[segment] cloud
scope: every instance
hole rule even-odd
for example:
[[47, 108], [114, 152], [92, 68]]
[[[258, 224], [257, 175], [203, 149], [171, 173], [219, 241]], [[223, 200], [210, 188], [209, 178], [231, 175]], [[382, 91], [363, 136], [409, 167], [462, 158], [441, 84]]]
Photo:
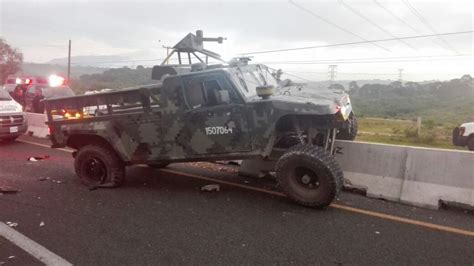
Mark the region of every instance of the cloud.
[[[106, 55], [140, 59], [164, 57], [166, 52], [161, 45], [173, 45], [189, 32], [202, 29], [207, 36], [222, 36], [227, 38], [223, 45], [209, 44], [207, 48], [221, 53], [227, 57], [250, 51], [266, 50], [332, 43], [359, 41], [360, 39], [321, 20], [297, 8], [286, 1], [230, 1], [170, 1], [166, 2], [144, 1], [78, 1], [74, 2], [42, 1], [3, 1], [0, 5], [0, 33], [9, 43], [21, 49], [27, 61], [44, 62], [65, 56], [67, 52], [67, 40], [72, 39], [74, 56]], [[276, 61], [303, 60], [401, 56], [438, 55], [452, 54], [437, 38], [406, 40], [416, 51], [397, 41], [380, 43], [388, 52], [369, 44], [286, 53], [262, 55], [255, 56], [254, 61]], [[472, 30], [472, 1], [445, 1], [431, 2], [409, 1], [438, 32]], [[386, 34], [362, 19], [336, 1], [296, 1], [301, 5], [343, 28], [367, 39], [391, 38]], [[347, 65], [339, 67], [352, 71], [376, 72], [384, 68], [390, 68], [394, 73], [398, 67], [405, 67], [414, 73], [423, 71], [448, 72], [447, 65], [455, 72], [471, 72], [473, 66], [472, 59], [451, 64], [443, 62], [396, 63]], [[396, 19], [372, 1], [346, 1], [345, 2], [395, 36], [410, 36], [419, 34]], [[380, 1], [383, 5], [420, 33], [431, 34], [430, 30], [400, 1]], [[447, 41], [461, 53], [472, 53], [472, 35], [445, 37]], [[293, 66], [306, 71], [327, 71], [327, 65], [314, 66]]]

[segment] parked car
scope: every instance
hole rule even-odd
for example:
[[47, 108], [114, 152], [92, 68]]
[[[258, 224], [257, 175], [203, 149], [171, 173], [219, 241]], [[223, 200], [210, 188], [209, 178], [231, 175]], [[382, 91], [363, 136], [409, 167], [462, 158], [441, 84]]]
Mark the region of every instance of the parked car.
[[460, 126], [455, 128], [453, 131], [453, 144], [456, 146], [460, 146], [465, 147], [467, 146], [470, 151], [474, 151], [474, 122], [468, 122], [470, 123], [465, 123]]
[[27, 76], [23, 75], [18, 77], [10, 76], [7, 79], [4, 88], [12, 97], [16, 101], [21, 104], [26, 112], [43, 113], [44, 111], [44, 106], [41, 100], [61, 97], [73, 96], [75, 95], [71, 88], [67, 85], [67, 81], [61, 77], [56, 75], [52, 75], [48, 77], [34, 76]]
[[14, 100], [6, 90], [0, 88], [0, 140], [13, 141], [22, 134], [26, 133], [27, 127], [27, 123], [25, 114], [21, 105]]

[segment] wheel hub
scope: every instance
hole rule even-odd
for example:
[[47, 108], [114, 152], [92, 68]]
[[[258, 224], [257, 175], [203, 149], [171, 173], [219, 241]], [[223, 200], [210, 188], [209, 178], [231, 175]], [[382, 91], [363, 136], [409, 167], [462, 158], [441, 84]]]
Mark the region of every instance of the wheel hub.
[[295, 167], [294, 175], [297, 181], [303, 186], [307, 188], [313, 189], [318, 188], [320, 184], [318, 176], [312, 171], [309, 169], [305, 167], [297, 167], [296, 169]]
[[106, 177], [106, 168], [103, 162], [97, 158], [91, 158], [84, 162], [83, 168], [85, 176], [90, 180], [99, 183], [103, 183]]

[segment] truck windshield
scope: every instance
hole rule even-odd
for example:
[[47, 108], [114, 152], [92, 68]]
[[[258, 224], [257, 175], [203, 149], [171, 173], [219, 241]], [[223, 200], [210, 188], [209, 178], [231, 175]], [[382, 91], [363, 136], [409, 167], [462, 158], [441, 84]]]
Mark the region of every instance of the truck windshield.
[[12, 99], [7, 91], [6, 91], [2, 89], [0, 89], [0, 101], [8, 101], [12, 100]]
[[245, 96], [249, 98], [256, 96], [256, 87], [266, 85], [272, 85], [276, 88], [279, 86], [278, 83], [270, 71], [267, 66], [261, 65], [247, 65], [249, 66], [238, 67], [232, 69], [232, 77], [236, 83], [240, 85]]

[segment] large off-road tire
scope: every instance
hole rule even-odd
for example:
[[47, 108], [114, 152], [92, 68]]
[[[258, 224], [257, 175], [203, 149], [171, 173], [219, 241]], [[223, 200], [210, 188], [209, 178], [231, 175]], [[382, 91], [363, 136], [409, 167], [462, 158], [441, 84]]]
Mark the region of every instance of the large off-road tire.
[[162, 162], [158, 163], [148, 164], [149, 167], [155, 169], [159, 169], [167, 167], [170, 163], [166, 162]]
[[98, 145], [88, 145], [81, 148], [77, 153], [74, 164], [76, 173], [85, 185], [92, 187], [118, 187], [125, 181], [125, 165], [121, 159], [116, 154], [116, 153], [109, 148]]
[[471, 136], [468, 141], [467, 146], [470, 151], [474, 151], [474, 136]]
[[348, 122], [348, 127], [346, 128], [340, 129], [336, 136], [337, 139], [344, 140], [355, 140], [356, 137], [358, 132], [358, 121], [356, 115], [353, 113], [351, 113], [348, 119], [347, 124]]
[[334, 199], [342, 188], [343, 182], [343, 173], [337, 161], [321, 147], [312, 145], [300, 144], [289, 149], [276, 163], [276, 174], [279, 185], [287, 196], [299, 204], [310, 207], [323, 208], [329, 205]]

